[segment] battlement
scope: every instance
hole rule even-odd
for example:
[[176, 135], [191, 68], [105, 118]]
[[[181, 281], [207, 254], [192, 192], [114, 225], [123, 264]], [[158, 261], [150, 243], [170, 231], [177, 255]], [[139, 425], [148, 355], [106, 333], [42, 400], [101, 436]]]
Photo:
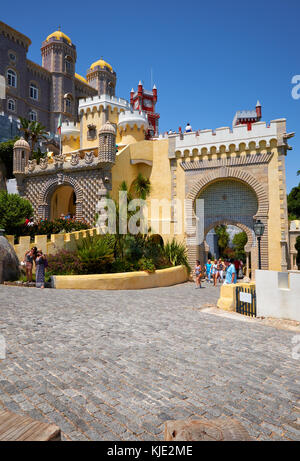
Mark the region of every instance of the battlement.
[[78, 123], [71, 121], [66, 121], [68, 122], [63, 122], [61, 128], [61, 132], [62, 136], [71, 137], [76, 138], [80, 136], [80, 128]]
[[118, 98], [114, 96], [106, 95], [95, 96], [87, 98], [81, 98], [79, 101], [78, 114], [87, 113], [88, 110], [92, 111], [96, 108], [97, 112], [101, 107], [105, 109], [110, 106], [111, 110], [117, 108], [118, 113], [122, 111], [130, 109], [130, 104], [127, 100], [122, 98]]
[[266, 147], [270, 147], [271, 140], [276, 140], [279, 145], [283, 143], [286, 132], [286, 119], [280, 119], [271, 121], [269, 126], [264, 122], [253, 123], [250, 130], [247, 125], [239, 125], [232, 128], [228, 127], [221, 127], [214, 130], [209, 129], [186, 133], [173, 133], [168, 135], [172, 145], [172, 152], [169, 152], [169, 158], [175, 158], [175, 153], [179, 153], [182, 157], [187, 150], [191, 156], [192, 152], [196, 150], [200, 153], [202, 148], [206, 148], [209, 154], [211, 148], [215, 148], [218, 153], [221, 147], [225, 147], [225, 152], [229, 152], [232, 144], [237, 150], [240, 144], [245, 144], [247, 150], [250, 143], [255, 143], [255, 147], [259, 149], [261, 141], [265, 141]]
[[126, 126], [128, 125], [133, 128], [135, 124], [138, 128], [144, 127], [144, 129], [148, 129], [148, 119], [146, 113], [142, 111], [137, 110], [131, 111], [132, 110], [127, 111], [120, 113], [119, 118], [118, 127], [126, 129]]

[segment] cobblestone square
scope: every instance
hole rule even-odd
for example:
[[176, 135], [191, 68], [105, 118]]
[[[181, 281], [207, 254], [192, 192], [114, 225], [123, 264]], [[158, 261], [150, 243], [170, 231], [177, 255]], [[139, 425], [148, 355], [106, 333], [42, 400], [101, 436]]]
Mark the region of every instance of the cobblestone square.
[[82, 291], [0, 287], [0, 333], [6, 339], [6, 360], [0, 360], [0, 406], [21, 414], [26, 414], [42, 421], [58, 423], [62, 430], [64, 440], [163, 440], [163, 421], [170, 419], [235, 416], [256, 440], [300, 440], [299, 370], [300, 361], [292, 358], [294, 332], [263, 325], [256, 321], [239, 321], [246, 319], [230, 318], [208, 312], [207, 305], [215, 305], [220, 289], [209, 286], [197, 291], [192, 283], [172, 287], [135, 291]]

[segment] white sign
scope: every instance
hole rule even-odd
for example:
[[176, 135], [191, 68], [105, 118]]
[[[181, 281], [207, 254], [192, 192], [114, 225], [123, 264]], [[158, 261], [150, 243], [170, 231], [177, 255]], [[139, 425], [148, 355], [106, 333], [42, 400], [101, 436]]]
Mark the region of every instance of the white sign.
[[252, 301], [252, 297], [251, 293], [241, 292], [240, 293], [240, 300], [241, 302], [250, 303], [251, 305]]

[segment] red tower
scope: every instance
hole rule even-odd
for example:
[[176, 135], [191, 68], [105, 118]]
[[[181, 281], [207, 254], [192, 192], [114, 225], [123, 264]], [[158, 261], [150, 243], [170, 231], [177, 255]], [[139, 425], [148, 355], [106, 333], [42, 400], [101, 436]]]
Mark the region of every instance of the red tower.
[[144, 111], [147, 115], [149, 124], [148, 139], [155, 136], [158, 136], [158, 121], [160, 117], [159, 113], [155, 113], [155, 107], [157, 100], [157, 89], [154, 84], [152, 91], [144, 90], [141, 80], [138, 85], [138, 89], [136, 93], [132, 88], [130, 95], [130, 101], [131, 107], [135, 110]]

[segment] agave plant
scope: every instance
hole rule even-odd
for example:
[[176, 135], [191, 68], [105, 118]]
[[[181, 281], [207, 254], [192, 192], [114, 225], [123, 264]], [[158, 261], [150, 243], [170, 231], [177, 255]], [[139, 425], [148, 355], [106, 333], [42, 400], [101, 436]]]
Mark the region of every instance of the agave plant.
[[173, 266], [183, 265], [187, 267], [188, 271], [192, 270], [191, 269], [188, 262], [187, 251], [185, 245], [181, 242], [177, 242], [175, 238], [174, 237], [171, 241], [166, 243], [164, 247], [164, 252], [166, 257], [169, 259]]

